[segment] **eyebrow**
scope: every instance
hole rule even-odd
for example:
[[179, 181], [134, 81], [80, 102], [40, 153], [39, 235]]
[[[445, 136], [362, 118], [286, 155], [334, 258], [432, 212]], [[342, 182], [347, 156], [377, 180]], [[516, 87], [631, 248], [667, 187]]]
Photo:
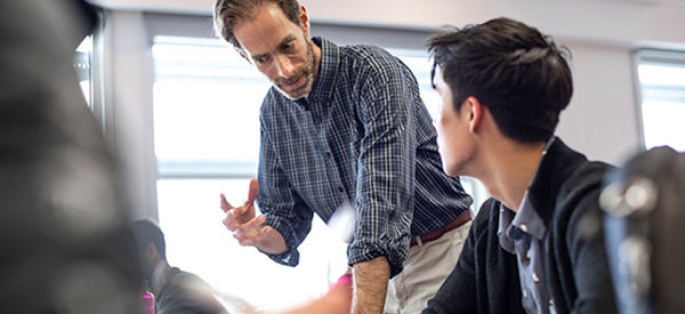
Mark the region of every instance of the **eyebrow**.
[[[281, 47], [288, 42], [292, 41], [296, 39], [294, 35], [290, 34], [292, 35], [288, 35], [277, 45], [279, 48]], [[252, 58], [254, 60], [265, 56], [269, 54], [268, 52], [266, 53], [265, 53], [257, 55], [253, 55]]]

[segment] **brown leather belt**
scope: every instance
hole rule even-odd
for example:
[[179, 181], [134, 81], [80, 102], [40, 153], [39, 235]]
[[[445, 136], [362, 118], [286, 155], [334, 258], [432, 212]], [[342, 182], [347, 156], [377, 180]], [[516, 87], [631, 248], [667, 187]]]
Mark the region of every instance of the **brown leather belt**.
[[412, 237], [410, 242], [410, 246], [415, 245], [420, 242], [416, 239], [419, 238], [421, 243], [424, 243], [438, 239], [441, 236], [445, 233], [454, 229], [458, 227], [471, 220], [470, 210], [466, 210], [465, 212], [459, 215], [456, 219], [445, 225], [439, 229], [430, 232], [416, 237]]

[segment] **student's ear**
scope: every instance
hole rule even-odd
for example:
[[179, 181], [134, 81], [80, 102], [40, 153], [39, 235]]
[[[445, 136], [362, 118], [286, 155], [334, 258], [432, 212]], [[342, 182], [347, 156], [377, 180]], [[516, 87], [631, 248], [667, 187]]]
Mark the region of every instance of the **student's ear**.
[[156, 247], [153, 243], [148, 243], [145, 249], [145, 256], [147, 259], [148, 260], [155, 260], [155, 259], [159, 254]]
[[234, 47], [235, 51], [244, 59], [249, 63], [252, 64], [252, 63], [249, 57], [247, 57], [247, 56], [243, 50], [243, 49], [236, 47]]
[[466, 99], [466, 102], [465, 106], [467, 106], [468, 110], [467, 114], [469, 115], [469, 131], [472, 133], [476, 133], [480, 128], [483, 121], [483, 117], [485, 109], [478, 99], [472, 96], [471, 96]]
[[308, 39], [310, 36], [310, 29], [308, 17], [306, 9], [304, 5], [300, 5], [300, 10], [299, 15], [300, 25], [305, 32], [305, 33]]

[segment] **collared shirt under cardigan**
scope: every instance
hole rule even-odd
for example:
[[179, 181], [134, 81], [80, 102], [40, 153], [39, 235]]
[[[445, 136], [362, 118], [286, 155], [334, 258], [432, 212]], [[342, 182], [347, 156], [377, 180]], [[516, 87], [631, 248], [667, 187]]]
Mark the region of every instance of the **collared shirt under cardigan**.
[[437, 230], [468, 210], [472, 200], [463, 190], [458, 179], [446, 176], [442, 169], [431, 119], [419, 95], [418, 83], [412, 73], [401, 61], [384, 50], [374, 46], [340, 46], [321, 38], [313, 38], [314, 43], [322, 48], [320, 69], [306, 101], [292, 101], [272, 87], [261, 106], [261, 145], [258, 174], [259, 182], [258, 207], [267, 216], [266, 223], [283, 235], [288, 251], [279, 255], [269, 255], [273, 260], [286, 265], [297, 265], [299, 258], [297, 248], [310, 231], [313, 212], [327, 222], [335, 210], [345, 203], [353, 203], [357, 211], [355, 237], [348, 249], [348, 263], [352, 265], [381, 256], [387, 256], [393, 276], [401, 271], [411, 237]]

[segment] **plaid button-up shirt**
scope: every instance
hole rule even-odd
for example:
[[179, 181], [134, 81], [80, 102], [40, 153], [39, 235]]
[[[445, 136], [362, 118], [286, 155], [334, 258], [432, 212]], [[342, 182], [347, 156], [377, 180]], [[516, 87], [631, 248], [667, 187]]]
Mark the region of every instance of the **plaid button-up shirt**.
[[338, 46], [324, 39], [314, 37], [314, 42], [322, 48], [321, 64], [311, 92], [305, 101], [292, 101], [273, 88], [267, 94], [261, 108], [261, 145], [258, 174], [260, 194], [257, 201], [260, 209], [267, 217], [266, 223], [276, 229], [284, 238], [289, 251], [279, 255], [269, 255], [277, 262], [288, 265], [297, 265], [299, 257], [297, 249], [310, 230], [314, 212], [327, 221], [338, 207], [351, 202], [356, 207], [356, 229], [353, 241], [348, 249], [348, 261], [351, 265], [385, 255], [391, 266], [392, 276], [400, 272], [412, 237], [433, 231], [452, 221], [469, 208], [472, 200], [463, 190], [458, 179], [448, 177], [442, 170], [436, 142], [436, 134], [429, 115], [420, 97], [416, 78], [401, 61], [384, 50], [373, 46]]

